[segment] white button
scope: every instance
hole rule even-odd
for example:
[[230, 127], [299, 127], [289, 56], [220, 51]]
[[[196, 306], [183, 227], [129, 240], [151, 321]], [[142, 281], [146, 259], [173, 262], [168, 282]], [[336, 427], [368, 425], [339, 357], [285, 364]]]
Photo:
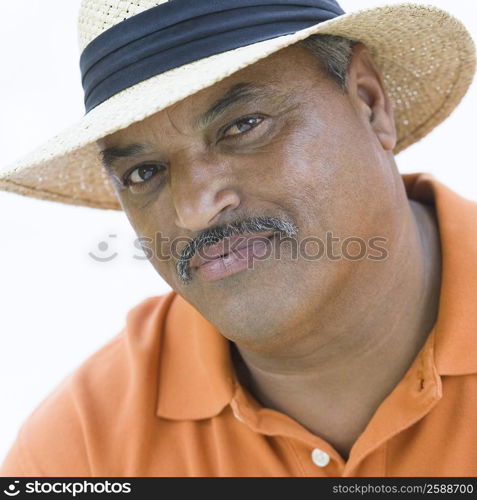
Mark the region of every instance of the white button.
[[241, 422], [244, 422], [243, 418], [241, 416], [238, 411], [237, 405], [235, 401], [236, 400], [232, 400], [230, 404], [234, 417]]
[[311, 456], [313, 463], [319, 467], [326, 467], [328, 464], [330, 460], [330, 456], [325, 452], [317, 448], [312, 450]]
[[244, 422], [244, 421], [242, 417], [240, 415], [236, 410], [237, 409], [234, 409], [232, 410], [235, 418], [241, 422], [245, 423]]

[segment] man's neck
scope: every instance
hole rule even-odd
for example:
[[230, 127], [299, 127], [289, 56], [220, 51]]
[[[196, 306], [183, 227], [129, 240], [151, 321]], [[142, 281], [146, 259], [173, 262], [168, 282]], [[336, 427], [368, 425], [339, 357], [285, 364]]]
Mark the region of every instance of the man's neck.
[[[240, 381], [261, 404], [289, 415], [315, 434], [329, 441], [346, 460], [352, 446], [365, 427], [380, 404], [400, 381], [421, 349], [436, 319], [440, 289], [441, 259], [438, 230], [433, 208], [411, 201], [408, 225], [403, 232], [401, 248], [395, 247], [403, 253], [390, 276], [385, 277], [390, 285], [384, 290], [378, 303], [374, 295], [369, 294], [370, 304], [360, 304], [358, 318], [353, 312], [354, 304], [350, 304], [349, 309], [336, 316], [338, 325], [330, 325], [330, 331], [342, 329], [342, 334], [328, 336], [335, 340], [325, 344], [318, 342], [316, 351], [311, 348], [307, 357], [291, 357], [286, 354], [270, 357], [235, 346], [234, 361]], [[311, 338], [327, 337], [321, 328]], [[357, 344], [356, 339], [365, 339]]]

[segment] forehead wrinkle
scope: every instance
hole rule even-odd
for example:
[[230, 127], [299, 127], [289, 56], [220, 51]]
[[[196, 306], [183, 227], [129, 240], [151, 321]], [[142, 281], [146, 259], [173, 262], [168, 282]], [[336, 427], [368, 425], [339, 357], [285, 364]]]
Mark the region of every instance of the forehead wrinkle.
[[274, 98], [280, 95], [271, 88], [267, 86], [243, 82], [245, 83], [239, 83], [233, 86], [221, 97], [215, 101], [209, 109], [195, 120], [192, 126], [193, 131], [197, 131], [205, 128], [225, 113], [228, 109], [237, 104], [247, 103], [266, 98]]

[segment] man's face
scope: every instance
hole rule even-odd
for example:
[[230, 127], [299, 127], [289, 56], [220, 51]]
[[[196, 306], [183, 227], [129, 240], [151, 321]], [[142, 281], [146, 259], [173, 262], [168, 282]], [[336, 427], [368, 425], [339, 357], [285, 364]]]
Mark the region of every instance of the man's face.
[[[111, 167], [111, 177], [123, 208], [144, 246], [152, 250], [151, 263], [167, 282], [231, 340], [257, 348], [292, 339], [293, 333], [319, 317], [336, 313], [329, 304], [347, 304], [383, 263], [366, 258], [343, 258], [343, 240], [356, 236], [367, 242], [376, 235], [393, 241], [397, 229], [394, 184], [396, 173], [389, 167], [392, 154], [384, 148], [370, 122], [369, 106], [372, 100], [368, 92], [358, 92], [358, 67], [354, 87], [347, 93], [319, 69], [315, 57], [305, 49], [295, 46], [283, 50], [156, 114], [100, 141], [100, 145]], [[208, 243], [224, 243], [223, 235], [248, 232], [261, 237], [254, 244], [220, 258], [220, 251], [206, 253]], [[362, 252], [361, 244], [348, 242], [345, 254], [354, 257]], [[201, 261], [189, 259], [198, 248], [206, 263], [196, 268]], [[293, 236], [295, 241], [280, 241], [279, 234]], [[334, 258], [330, 258], [330, 235], [340, 240], [331, 243]], [[119, 180], [127, 175], [130, 185], [122, 185]], [[325, 245], [325, 256], [316, 257], [323, 249], [318, 239]], [[308, 245], [300, 245], [307, 238]]]

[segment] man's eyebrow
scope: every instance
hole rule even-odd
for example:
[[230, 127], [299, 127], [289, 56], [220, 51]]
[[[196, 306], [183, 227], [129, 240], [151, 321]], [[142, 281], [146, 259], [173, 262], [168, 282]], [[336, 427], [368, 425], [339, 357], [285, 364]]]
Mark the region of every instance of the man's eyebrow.
[[[193, 125], [193, 130], [199, 130], [205, 128], [211, 123], [228, 110], [232, 106], [238, 103], [250, 102], [262, 98], [276, 98], [278, 106], [290, 100], [290, 96], [286, 94], [280, 94], [263, 85], [248, 83], [238, 83], [230, 88], [224, 95], [214, 102], [208, 110], [196, 119]], [[106, 170], [111, 171], [114, 163], [119, 160], [125, 158], [129, 158], [147, 153], [149, 149], [145, 144], [131, 144], [123, 147], [114, 146], [100, 151], [100, 158]]]
[[118, 160], [124, 158], [129, 158], [143, 154], [147, 152], [147, 149], [145, 145], [137, 144], [131, 144], [124, 147], [117, 147], [117, 146], [104, 149], [100, 153], [100, 157], [104, 166], [105, 166], [106, 170], [111, 170], [113, 164]]
[[227, 111], [231, 106], [238, 103], [249, 102], [261, 97], [266, 97], [274, 94], [266, 87], [260, 85], [249, 83], [238, 83], [230, 88], [224, 95], [214, 102], [208, 110], [196, 119], [193, 125], [193, 130], [200, 130], [207, 127], [221, 115]]

